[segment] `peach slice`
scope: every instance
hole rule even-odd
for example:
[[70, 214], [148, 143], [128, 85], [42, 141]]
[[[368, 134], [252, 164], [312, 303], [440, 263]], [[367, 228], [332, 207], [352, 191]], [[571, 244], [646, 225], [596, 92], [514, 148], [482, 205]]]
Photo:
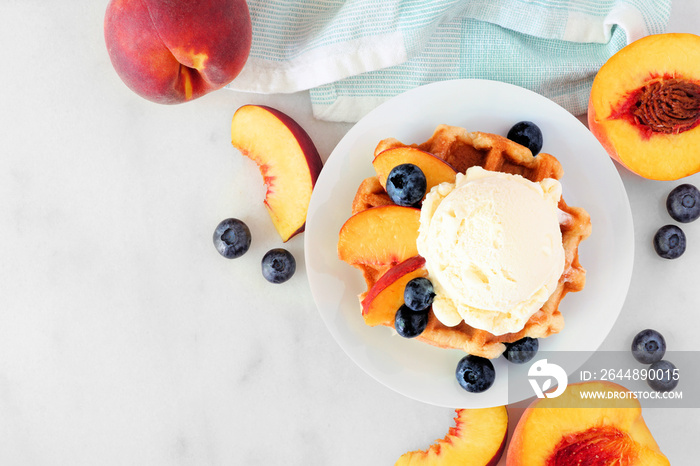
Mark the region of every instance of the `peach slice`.
[[683, 33], [671, 33], [647, 36], [628, 45], [613, 56], [601, 67], [593, 82], [588, 109], [588, 123], [590, 129], [612, 158], [633, 172], [645, 178], [660, 180], [674, 180], [700, 171], [700, 36]]
[[314, 185], [322, 168], [323, 163], [315, 146], [306, 131], [290, 117], [278, 110], [266, 106], [244, 105], [234, 113], [231, 128], [232, 145], [257, 164], [267, 187], [264, 203], [279, 234], [284, 242], [304, 230], [309, 203]]
[[371, 208], [358, 213], [350, 217], [340, 229], [338, 245], [338, 255], [340, 259], [350, 264], [361, 264], [373, 266], [395, 265], [413, 256], [418, 255], [416, 243], [418, 235], [420, 209], [393, 205], [385, 205]]
[[407, 283], [414, 278], [427, 276], [427, 271], [424, 267], [425, 259], [420, 256], [413, 256], [388, 270], [370, 289], [362, 301], [362, 314], [366, 324], [371, 326], [382, 325], [392, 325], [396, 312], [404, 302], [404, 290]]
[[419, 167], [423, 172], [426, 178], [427, 184], [426, 192], [429, 192], [432, 187], [443, 182], [454, 182], [457, 171], [441, 159], [429, 153], [414, 147], [395, 147], [383, 151], [376, 155], [372, 163], [377, 174], [381, 185], [386, 189], [386, 181], [391, 170], [395, 167], [401, 164], [410, 163]]
[[473, 409], [456, 409], [455, 426], [450, 428], [447, 435], [425, 450], [414, 451], [406, 453], [400, 457], [394, 466], [415, 465], [446, 465], [495, 466], [504, 452], [508, 430], [508, 415], [505, 405], [491, 408]]
[[[537, 399], [525, 410], [514, 430], [507, 454], [507, 466], [560, 466], [576, 464], [598, 465], [651, 466], [670, 465], [668, 459], [663, 455], [643, 419], [640, 404], [625, 387], [609, 382], [595, 381], [568, 385], [565, 392], [558, 397]], [[607, 398], [591, 398], [605, 393]], [[589, 393], [588, 398], [582, 396], [584, 392]]]

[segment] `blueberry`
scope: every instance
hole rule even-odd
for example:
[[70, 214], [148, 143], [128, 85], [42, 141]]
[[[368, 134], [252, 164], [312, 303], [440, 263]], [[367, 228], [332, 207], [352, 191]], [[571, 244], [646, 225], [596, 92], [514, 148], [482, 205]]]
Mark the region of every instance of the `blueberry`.
[[495, 380], [495, 372], [494, 367], [490, 360], [488, 359], [472, 355], [466, 355], [458, 362], [456, 370], [456, 378], [461, 387], [470, 392], [477, 393], [483, 392], [492, 386]]
[[251, 234], [247, 225], [241, 220], [234, 218], [222, 220], [216, 228], [213, 237], [214, 244], [218, 252], [223, 256], [230, 259], [239, 257], [248, 251], [251, 241]]
[[435, 296], [434, 288], [431, 281], [424, 277], [418, 277], [409, 281], [406, 285], [404, 291], [404, 302], [408, 308], [414, 311], [422, 311], [430, 307]]
[[296, 269], [296, 263], [292, 254], [287, 250], [280, 248], [270, 249], [263, 257], [262, 262], [262, 274], [267, 281], [277, 284], [285, 282], [291, 278], [294, 274]]
[[631, 350], [634, 357], [638, 362], [645, 364], [650, 364], [659, 361], [663, 358], [666, 350], [666, 343], [664, 338], [658, 331], [650, 329], [646, 329], [639, 332], [632, 341]]
[[686, 238], [684, 233], [679, 226], [671, 225], [665, 225], [658, 230], [655, 235], [653, 241], [654, 248], [656, 252], [660, 257], [668, 259], [674, 259], [679, 257], [685, 252], [686, 246]]
[[398, 165], [391, 170], [387, 178], [386, 185], [386, 189], [389, 196], [394, 203], [401, 206], [413, 206], [419, 203], [425, 195], [427, 188], [427, 182], [423, 171], [417, 166], [413, 164], [407, 163]]
[[413, 338], [421, 334], [427, 326], [430, 312], [426, 311], [417, 312], [410, 309], [404, 304], [400, 307], [395, 316], [394, 327], [398, 334], [406, 338]]
[[517, 143], [529, 148], [533, 156], [538, 154], [541, 150], [543, 145], [543, 137], [540, 128], [534, 123], [530, 121], [520, 121], [511, 128], [507, 134], [507, 138]]
[[700, 191], [694, 186], [690, 184], [681, 184], [672, 190], [669, 194], [666, 201], [666, 205], [668, 212], [673, 219], [682, 223], [688, 223], [693, 221], [700, 217]]
[[650, 365], [647, 374], [647, 383], [653, 390], [665, 392], [673, 390], [677, 385], [679, 381], [679, 372], [674, 364], [666, 360], [660, 360]]
[[539, 345], [537, 338], [525, 337], [512, 343], [506, 343], [506, 349], [503, 356], [510, 362], [518, 364], [522, 364], [531, 360], [537, 354]]

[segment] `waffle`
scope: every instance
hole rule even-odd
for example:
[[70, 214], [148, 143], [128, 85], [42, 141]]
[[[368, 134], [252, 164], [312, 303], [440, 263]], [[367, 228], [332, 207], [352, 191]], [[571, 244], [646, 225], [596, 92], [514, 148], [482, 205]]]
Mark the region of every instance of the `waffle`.
[[[469, 354], [490, 358], [498, 357], [505, 349], [505, 343], [516, 341], [524, 337], [542, 338], [562, 331], [564, 320], [558, 305], [566, 293], [582, 290], [585, 283], [585, 271], [579, 262], [578, 246], [591, 232], [590, 217], [584, 209], [568, 206], [562, 198], [557, 206], [563, 213], [560, 219], [563, 245], [565, 252], [565, 268], [555, 291], [539, 310], [530, 318], [523, 329], [516, 333], [497, 335], [470, 326], [463, 322], [453, 328], [442, 325], [431, 311], [427, 328], [417, 339], [438, 347], [460, 349]], [[498, 135], [480, 132], [469, 132], [459, 127], [440, 125], [425, 143], [411, 145], [441, 158], [459, 172], [465, 172], [469, 167], [478, 165], [488, 170], [517, 174], [535, 182], [548, 178], [560, 179], [564, 173], [561, 164], [554, 156], [544, 153], [533, 156], [529, 149]], [[378, 176], [363, 179], [352, 202], [352, 214], [374, 207], [393, 203], [379, 181]], [[372, 286], [392, 265], [376, 267], [360, 264], [352, 264], [361, 270], [368, 289], [358, 297], [362, 300]], [[374, 155], [388, 149], [407, 145], [393, 138], [380, 141], [376, 148]]]

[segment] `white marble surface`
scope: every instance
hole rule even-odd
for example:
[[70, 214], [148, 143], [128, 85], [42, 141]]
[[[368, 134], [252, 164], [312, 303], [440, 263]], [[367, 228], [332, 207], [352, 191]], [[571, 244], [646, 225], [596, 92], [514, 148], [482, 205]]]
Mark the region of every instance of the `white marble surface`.
[[[298, 272], [290, 282], [276, 286], [266, 283], [258, 271], [262, 253], [281, 244], [262, 205], [264, 191], [255, 165], [239, 156], [229, 143], [229, 123], [234, 110], [244, 103], [266, 103], [291, 114], [309, 131], [324, 159], [351, 125], [314, 121], [307, 94], [262, 96], [220, 91], [185, 105], [167, 107], [147, 102], [129, 91], [114, 73], [105, 50], [101, 26], [107, 0], [60, 2], [3, 0], [0, 4], [0, 243], [0, 465], [390, 465], [405, 451], [426, 447], [452, 425], [453, 411], [417, 403], [385, 388], [355, 366], [332, 339], [315, 309], [304, 271], [302, 235], [286, 244], [298, 260]], [[635, 269], [628, 299], [603, 348], [625, 350], [637, 329], [650, 326], [663, 332], [674, 350], [698, 351], [697, 328], [700, 323], [696, 277], [700, 255], [700, 223], [687, 226], [688, 252], [676, 262], [657, 259], [650, 245], [654, 230], [669, 221], [662, 200], [675, 183], [644, 180], [620, 171], [630, 198], [636, 229]], [[692, 446], [700, 433], [700, 410], [648, 409], [644, 418], [673, 465], [694, 465]], [[219, 257], [210, 241], [215, 224], [230, 215], [248, 222], [255, 237], [250, 252], [234, 262]], [[670, 30], [700, 33], [700, 6], [692, 0], [676, 0]], [[513, 426], [522, 409], [522, 404], [510, 407]], [[700, 185], [700, 174], [685, 180]]]

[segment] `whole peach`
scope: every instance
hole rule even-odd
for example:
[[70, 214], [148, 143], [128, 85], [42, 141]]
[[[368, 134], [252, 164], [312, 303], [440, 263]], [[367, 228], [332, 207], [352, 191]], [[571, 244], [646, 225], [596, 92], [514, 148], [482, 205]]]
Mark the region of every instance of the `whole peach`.
[[221, 88], [233, 80], [243, 68], [249, 54], [252, 40], [252, 31], [250, 15], [245, 0], [111, 0], [107, 7], [104, 22], [105, 41], [112, 64], [120, 77], [130, 89], [146, 99], [163, 104], [172, 104], [185, 102]]

